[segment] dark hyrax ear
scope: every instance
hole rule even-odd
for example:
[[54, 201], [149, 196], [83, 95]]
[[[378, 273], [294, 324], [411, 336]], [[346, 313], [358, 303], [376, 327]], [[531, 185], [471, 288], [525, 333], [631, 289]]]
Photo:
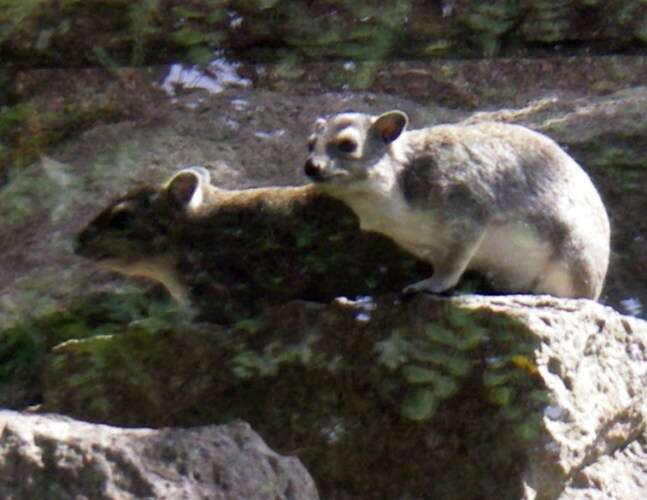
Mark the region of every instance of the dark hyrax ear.
[[399, 137], [404, 130], [408, 123], [408, 117], [404, 112], [395, 110], [387, 112], [379, 116], [373, 124], [371, 128], [378, 138], [386, 144], [389, 144]]
[[187, 209], [185, 208], [196, 209], [203, 203], [203, 186], [205, 183], [205, 173], [208, 180], [209, 175], [207, 171], [201, 167], [193, 167], [183, 170], [174, 175], [166, 184], [165, 188], [169, 201], [178, 208]]

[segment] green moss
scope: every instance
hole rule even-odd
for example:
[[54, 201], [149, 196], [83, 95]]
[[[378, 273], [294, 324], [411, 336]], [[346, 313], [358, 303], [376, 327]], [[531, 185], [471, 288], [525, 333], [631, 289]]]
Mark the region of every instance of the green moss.
[[[152, 301], [143, 295], [134, 293], [120, 295], [102, 294], [76, 300], [68, 304], [67, 308], [59, 308], [44, 315], [26, 319], [0, 332], [0, 384], [18, 383], [26, 387], [30, 399], [38, 399], [40, 373], [47, 355], [56, 345], [67, 341], [118, 334], [130, 325], [136, 325], [145, 331], [156, 331], [176, 324], [181, 315], [174, 305], [167, 302]], [[80, 372], [69, 383], [91, 390], [92, 386], [89, 382], [92, 372]], [[91, 351], [96, 363], [103, 368], [100, 353], [95, 344]], [[78, 343], [79, 348], [88, 347], [84, 344]]]
[[[522, 419], [546, 402], [545, 391], [536, 387], [537, 368], [531, 359], [537, 342], [512, 323], [497, 317], [484, 321], [472, 312], [464, 310], [459, 307], [448, 306], [444, 313], [442, 322], [426, 323], [417, 335], [411, 330], [398, 330], [376, 345], [378, 352], [377, 361], [391, 370], [401, 369], [400, 373], [404, 386], [418, 386], [433, 395], [434, 400], [441, 401], [459, 397], [463, 390], [475, 391], [471, 381], [479, 379], [484, 400], [501, 409], [500, 418], [509, 419], [511, 415], [502, 411], [511, 406], [522, 409], [518, 418]], [[403, 415], [413, 415], [415, 420], [425, 419], [427, 404], [422, 394], [414, 391], [403, 400], [401, 410]], [[430, 419], [433, 412], [429, 412]]]
[[[605, 174], [611, 179], [614, 184], [621, 187], [623, 191], [627, 191], [642, 192], [644, 189], [643, 179], [644, 175], [643, 169], [625, 165], [620, 165], [616, 166], [611, 165], [605, 170]], [[624, 151], [620, 150], [614, 151], [614, 148], [607, 148], [605, 156], [611, 161], [615, 158], [624, 156]]]
[[407, 395], [403, 403], [401, 412], [404, 417], [410, 420], [422, 422], [430, 419], [434, 414], [440, 402], [431, 390], [427, 389], [415, 389]]
[[[508, 472], [521, 470], [523, 462], [518, 443], [532, 442], [541, 430], [540, 410], [546, 399], [532, 374], [520, 359], [533, 342], [522, 324], [500, 320], [496, 314], [469, 310], [453, 302], [424, 300], [405, 306], [394, 306], [392, 298], [377, 299], [370, 323], [356, 321], [359, 309], [344, 302], [326, 307], [288, 304], [261, 317], [247, 318], [227, 329], [209, 325], [175, 323], [164, 329], [132, 321], [120, 333], [62, 344], [54, 350], [45, 377], [47, 388], [45, 410], [64, 411], [83, 418], [127, 425], [197, 425], [245, 418], [278, 450], [295, 450], [326, 491], [341, 484], [363, 496], [378, 491], [381, 498], [394, 498], [406, 490], [418, 497], [441, 495], [453, 482], [437, 487], [451, 470], [458, 477], [490, 477], [494, 464]], [[460, 350], [457, 346], [468, 330], [491, 332], [470, 350]], [[485, 384], [487, 370], [504, 371], [508, 375], [494, 384]], [[434, 324], [449, 332], [438, 342], [425, 335]], [[394, 486], [387, 473], [397, 467], [408, 482]], [[500, 493], [500, 484], [495, 480], [488, 487], [488, 498]], [[506, 360], [490, 368], [494, 355]]]
[[362, 90], [370, 88], [373, 84], [380, 66], [378, 62], [368, 61], [364, 61], [359, 63], [351, 76], [348, 80], [350, 87], [356, 90]]
[[446, 39], [439, 39], [434, 42], [427, 45], [422, 49], [423, 54], [427, 56], [441, 56], [449, 54], [454, 48], [455, 44], [452, 40]]
[[518, 420], [515, 429], [515, 435], [522, 441], [526, 443], [535, 443], [541, 433], [541, 419], [535, 415], [531, 415], [526, 419]]
[[301, 65], [302, 59], [297, 53], [287, 53], [278, 60], [277, 64], [272, 66], [272, 73], [278, 78], [288, 80], [295, 80], [303, 77], [306, 71]]
[[508, 373], [501, 373], [494, 371], [489, 371], [484, 374], [483, 379], [483, 384], [487, 387], [493, 388], [501, 385], [507, 382], [509, 378]]
[[406, 381], [411, 384], [426, 384], [437, 380], [440, 375], [436, 371], [418, 366], [413, 365], [403, 366], [402, 374]]
[[378, 354], [377, 361], [384, 366], [391, 370], [395, 370], [404, 363], [408, 359], [408, 355], [412, 348], [412, 345], [410, 341], [406, 340], [401, 330], [395, 330], [388, 338], [375, 344], [375, 349]]
[[6, 106], [0, 107], [0, 170], [6, 169], [8, 165], [13, 164], [23, 165], [26, 159], [22, 157], [22, 153], [16, 150], [17, 135], [29, 113], [29, 108], [25, 103], [12, 106]]
[[494, 387], [489, 391], [488, 395], [490, 401], [497, 405], [502, 406], [506, 406], [511, 404], [515, 396], [515, 390], [511, 387]]

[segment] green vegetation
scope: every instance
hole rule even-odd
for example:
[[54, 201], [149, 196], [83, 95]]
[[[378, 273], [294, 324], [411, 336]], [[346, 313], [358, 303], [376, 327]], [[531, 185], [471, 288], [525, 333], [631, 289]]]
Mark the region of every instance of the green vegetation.
[[213, 52], [223, 40], [223, 29], [228, 21], [224, 2], [219, 0], [207, 0], [189, 3], [171, 0], [142, 0], [135, 2], [94, 2], [90, 4], [77, 0], [1, 0], [0, 5], [0, 46], [22, 55], [26, 59], [10, 61], [15, 65], [36, 64], [42, 60], [56, 59], [63, 65], [106, 64], [109, 60], [118, 65], [130, 64], [137, 65], [147, 62], [165, 62], [175, 57], [191, 62], [207, 62], [206, 53], [212, 58]]
[[[135, 327], [143, 332], [156, 333], [166, 328], [179, 326], [184, 316], [169, 302], [152, 300], [140, 293], [102, 294], [79, 299], [39, 317], [27, 318], [0, 332], [0, 393], [3, 405], [20, 408], [26, 404], [39, 401], [42, 397], [40, 384], [44, 362], [47, 355], [55, 346], [67, 341], [122, 333], [126, 329]], [[9, 385], [22, 387], [19, 395], [22, 399], [13, 401], [7, 398], [3, 389]]]
[[[0, 55], [10, 54], [10, 63], [22, 67], [48, 62], [63, 65], [104, 64], [107, 56], [119, 65], [159, 63], [177, 60], [198, 63], [208, 62], [215, 49], [236, 49], [251, 59], [276, 60], [277, 51], [287, 50], [308, 60], [351, 59], [358, 61], [379, 61], [406, 53], [411, 57], [500, 54], [508, 40], [513, 46], [531, 42], [552, 43], [582, 39], [588, 41], [592, 33], [599, 32], [601, 41], [610, 35], [619, 42], [644, 43], [647, 26], [640, 21], [645, 8], [642, 0], [623, 0], [609, 14], [603, 2], [537, 2], [526, 5], [516, 0], [497, 0], [489, 2], [467, 1], [444, 11], [442, 5], [413, 0], [388, 2], [349, 0], [329, 0], [313, 4], [289, 0], [196, 0], [188, 3], [180, 0], [99, 1], [87, 2], [76, 0], [0, 0]], [[582, 34], [577, 29], [583, 20], [597, 19], [596, 14], [604, 14], [596, 26]]]
[[[419, 331], [396, 330], [375, 346], [378, 362], [391, 371], [398, 371], [405, 384], [410, 387], [402, 403], [401, 414], [410, 420], [421, 421], [430, 420], [445, 401], [457, 396], [465, 386], [473, 388], [473, 377], [478, 376], [485, 400], [499, 408], [500, 417], [514, 420], [518, 426], [536, 411], [539, 391], [535, 386], [536, 369], [532, 361], [532, 354], [536, 344], [517, 325], [500, 322], [491, 323], [485, 322], [458, 308], [449, 308], [446, 312], [447, 323], [431, 323], [424, 326], [422, 336]], [[524, 410], [519, 414], [508, 412], [510, 407]], [[527, 424], [519, 434], [528, 435]], [[533, 394], [534, 401], [527, 400], [527, 394]]]
[[20, 128], [27, 114], [27, 107], [24, 105], [17, 105], [15, 106], [6, 106], [0, 107], [0, 166], [12, 163], [22, 163], [21, 158], [21, 154], [18, 150], [16, 140], [16, 133]]

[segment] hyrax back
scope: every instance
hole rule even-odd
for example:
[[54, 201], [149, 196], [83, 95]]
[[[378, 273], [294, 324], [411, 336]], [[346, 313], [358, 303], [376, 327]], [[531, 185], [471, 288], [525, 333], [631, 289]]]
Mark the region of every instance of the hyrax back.
[[296, 299], [323, 301], [342, 295], [350, 297], [387, 292], [427, 273], [429, 266], [408, 256], [388, 239], [378, 235], [360, 232], [357, 217], [344, 204], [335, 199], [317, 192], [312, 186], [297, 188], [264, 188], [226, 191], [210, 184], [208, 173], [203, 169], [190, 168], [179, 172], [161, 186], [145, 186], [117, 199], [102, 211], [77, 237], [77, 253], [121, 273], [147, 277], [162, 283], [176, 299], [196, 305], [203, 315], [219, 321], [230, 321], [260, 313], [265, 306]]
[[610, 231], [606, 211], [598, 193], [586, 173], [551, 139], [521, 126], [498, 123], [444, 125], [405, 132], [408, 119], [400, 110], [377, 116], [355, 113], [345, 113], [318, 120], [308, 144], [310, 153], [304, 169], [320, 190], [347, 203], [359, 217], [362, 228], [387, 235], [409, 252], [433, 264], [433, 276], [405, 288], [405, 292], [428, 291], [438, 294], [455, 286], [466, 269], [478, 270], [489, 278], [494, 288], [503, 292], [547, 293], [557, 296], [597, 299], [601, 292], [608, 264]]

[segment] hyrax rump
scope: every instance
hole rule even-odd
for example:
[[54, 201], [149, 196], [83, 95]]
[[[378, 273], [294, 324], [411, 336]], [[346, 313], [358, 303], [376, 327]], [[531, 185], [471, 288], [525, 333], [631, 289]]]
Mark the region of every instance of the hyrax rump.
[[526, 292], [558, 296], [597, 299], [601, 292], [608, 265], [610, 232], [606, 210], [587, 173], [550, 138], [521, 126], [499, 123], [443, 125], [405, 132], [409, 118], [402, 111], [391, 111], [378, 116], [356, 113], [344, 113], [317, 120], [308, 144], [309, 153], [304, 170], [320, 190], [346, 203], [358, 215], [362, 229], [387, 235], [412, 254], [433, 264], [433, 276], [404, 288], [405, 294], [420, 291], [440, 293], [454, 287], [467, 269], [479, 271], [489, 279], [494, 289], [503, 292]]
[[201, 168], [189, 168], [179, 172], [161, 186], [142, 186], [113, 201], [77, 235], [76, 254], [92, 259], [104, 267], [124, 274], [147, 277], [162, 283], [178, 301], [192, 303], [209, 320], [228, 322], [259, 313], [267, 306], [295, 299], [327, 301], [341, 295], [352, 297], [386, 292], [428, 274], [428, 264], [413, 259], [384, 236], [360, 232], [357, 217], [340, 201], [317, 192], [312, 186], [224, 190], [211, 185], [207, 171]]

